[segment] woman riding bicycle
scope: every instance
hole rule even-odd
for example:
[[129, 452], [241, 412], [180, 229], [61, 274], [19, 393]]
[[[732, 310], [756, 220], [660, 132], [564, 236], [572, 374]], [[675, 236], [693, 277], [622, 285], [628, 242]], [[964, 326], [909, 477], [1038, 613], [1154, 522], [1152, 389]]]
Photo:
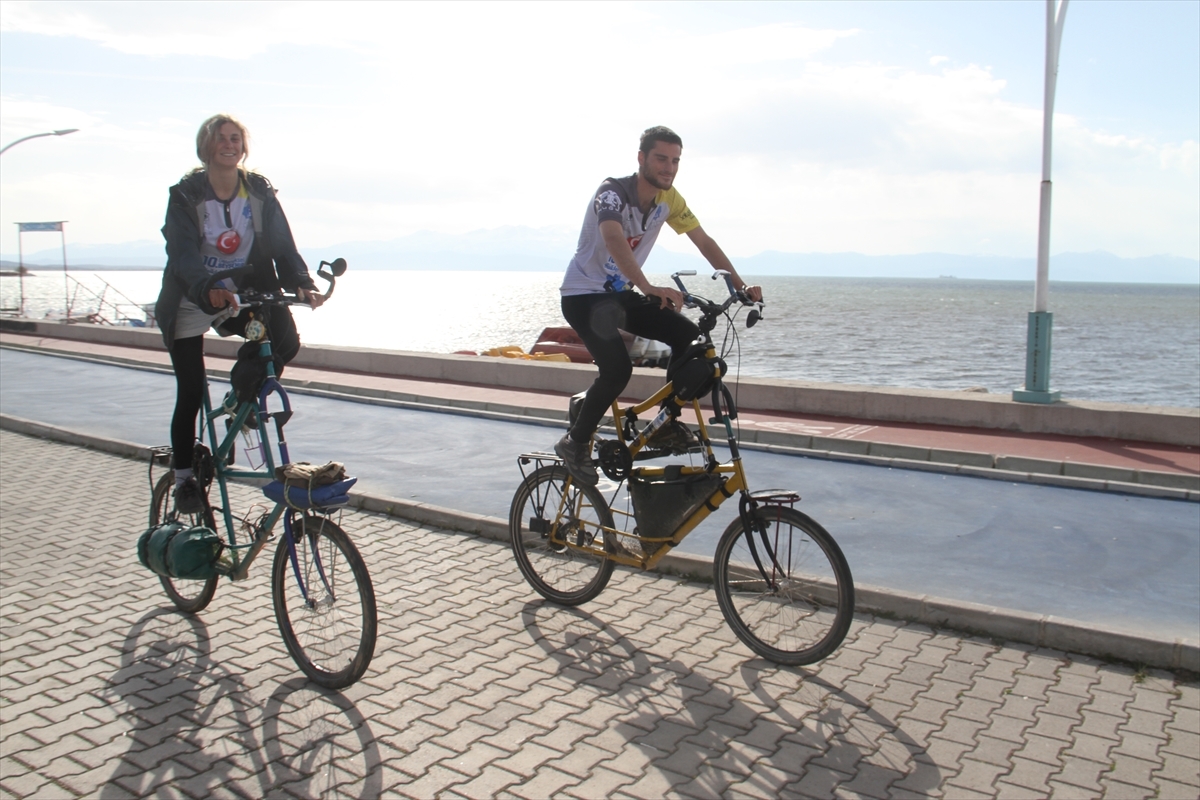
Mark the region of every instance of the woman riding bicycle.
[[[262, 291], [292, 290], [315, 309], [324, 301], [294, 243], [290, 228], [269, 180], [241, 167], [249, 152], [246, 127], [230, 116], [218, 114], [203, 122], [197, 134], [196, 153], [204, 166], [193, 170], [171, 188], [163, 234], [166, 241], [167, 262], [155, 314], [172, 361], [177, 383], [177, 397], [171, 425], [176, 509], [181, 513], [197, 513], [203, 509], [203, 493], [193, 475], [192, 462], [197, 416], [202, 404], [206, 377], [202, 335], [212, 326], [222, 335], [242, 334], [249, 319], [249, 311], [238, 312], [234, 291], [250, 287]], [[278, 371], [297, 354], [301, 342], [287, 307], [264, 307], [254, 312], [269, 327]], [[229, 278], [205, 292], [211, 274], [244, 268], [235, 285]]]

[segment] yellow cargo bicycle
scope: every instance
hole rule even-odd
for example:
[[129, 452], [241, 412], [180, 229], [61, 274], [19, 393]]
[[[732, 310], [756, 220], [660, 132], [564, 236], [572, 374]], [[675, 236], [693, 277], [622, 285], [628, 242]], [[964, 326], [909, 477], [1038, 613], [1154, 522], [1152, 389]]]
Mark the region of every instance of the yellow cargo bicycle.
[[[738, 638], [757, 654], [784, 665], [806, 665], [827, 657], [840, 645], [850, 626], [854, 608], [854, 587], [849, 565], [834, 539], [818, 523], [795, 508], [800, 495], [786, 490], [751, 491], [734, 429], [737, 411], [733, 395], [725, 382], [727, 348], [719, 357], [711, 335], [719, 320], [727, 321], [725, 344], [737, 343], [736, 316], [742, 306], [758, 306], [747, 315], [747, 328], [760, 321], [762, 308], [735, 289], [727, 273], [717, 272], [715, 279], [723, 276], [730, 295], [721, 304], [690, 293], [680, 279], [691, 271], [672, 275], [689, 307], [700, 309], [700, 337], [669, 371], [667, 384], [646, 400], [624, 408], [616, 401], [612, 409], [616, 438], [594, 440], [597, 464], [614, 487], [608, 500], [600, 488], [578, 484], [553, 452], [522, 453], [517, 460], [524, 478], [512, 501], [509, 519], [511, 545], [521, 573], [537, 592], [552, 602], [573, 607], [593, 599], [606, 587], [617, 564], [652, 570], [664, 556], [729, 498], [738, 495], [738, 515], [721, 534], [713, 560], [713, 579], [720, 610]], [[686, 443], [664, 441], [680, 430], [679, 416], [690, 407], [697, 428]], [[708, 425], [723, 428], [731, 459], [723, 463], [715, 455]], [[697, 464], [639, 465], [635, 462], [687, 454]], [[699, 399], [709, 396], [712, 414], [706, 424]], [[638, 417], [659, 407], [657, 414], [643, 427]]]

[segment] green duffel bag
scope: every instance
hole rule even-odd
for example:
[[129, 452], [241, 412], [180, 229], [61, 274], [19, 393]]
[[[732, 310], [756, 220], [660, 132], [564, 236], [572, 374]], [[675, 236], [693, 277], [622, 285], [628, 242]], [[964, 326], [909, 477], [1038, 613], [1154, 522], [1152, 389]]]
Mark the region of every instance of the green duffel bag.
[[189, 527], [177, 521], [148, 529], [139, 538], [137, 548], [139, 561], [156, 574], [179, 579], [207, 580], [217, 574], [215, 567], [222, 548], [221, 539], [215, 531], [204, 526]]

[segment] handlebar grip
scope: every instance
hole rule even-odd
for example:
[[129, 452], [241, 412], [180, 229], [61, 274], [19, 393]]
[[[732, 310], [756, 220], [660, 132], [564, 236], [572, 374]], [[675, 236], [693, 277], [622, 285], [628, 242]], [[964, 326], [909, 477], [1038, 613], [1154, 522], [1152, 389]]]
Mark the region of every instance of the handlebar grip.
[[214, 312], [220, 312], [224, 310], [213, 307], [209, 304], [208, 296], [220, 281], [227, 279], [235, 279], [247, 273], [245, 267], [223, 271], [211, 274], [204, 282], [200, 293], [201, 305], [201, 310], [206, 310], [205, 307], [212, 308]]
[[[317, 271], [317, 275], [328, 282], [329, 286], [323, 294], [323, 298], [328, 300], [334, 292], [337, 277], [341, 277], [345, 272], [348, 266], [345, 259], [340, 257], [331, 262], [321, 261]], [[326, 272], [323, 268], [328, 266], [331, 272]]]

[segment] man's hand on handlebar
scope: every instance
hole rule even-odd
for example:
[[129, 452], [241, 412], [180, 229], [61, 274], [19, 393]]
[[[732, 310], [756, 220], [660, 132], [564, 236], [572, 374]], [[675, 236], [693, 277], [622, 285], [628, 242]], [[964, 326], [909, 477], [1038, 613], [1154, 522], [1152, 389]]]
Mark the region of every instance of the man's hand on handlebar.
[[658, 297], [660, 300], [660, 309], [664, 309], [668, 308], [672, 310], [679, 311], [683, 309], [684, 305], [684, 298], [682, 293], [675, 289], [668, 287], [651, 286], [646, 292], [648, 296]]
[[742, 289], [742, 293], [746, 295], [748, 299], [754, 302], [761, 302], [763, 295], [761, 286], [745, 284]]

